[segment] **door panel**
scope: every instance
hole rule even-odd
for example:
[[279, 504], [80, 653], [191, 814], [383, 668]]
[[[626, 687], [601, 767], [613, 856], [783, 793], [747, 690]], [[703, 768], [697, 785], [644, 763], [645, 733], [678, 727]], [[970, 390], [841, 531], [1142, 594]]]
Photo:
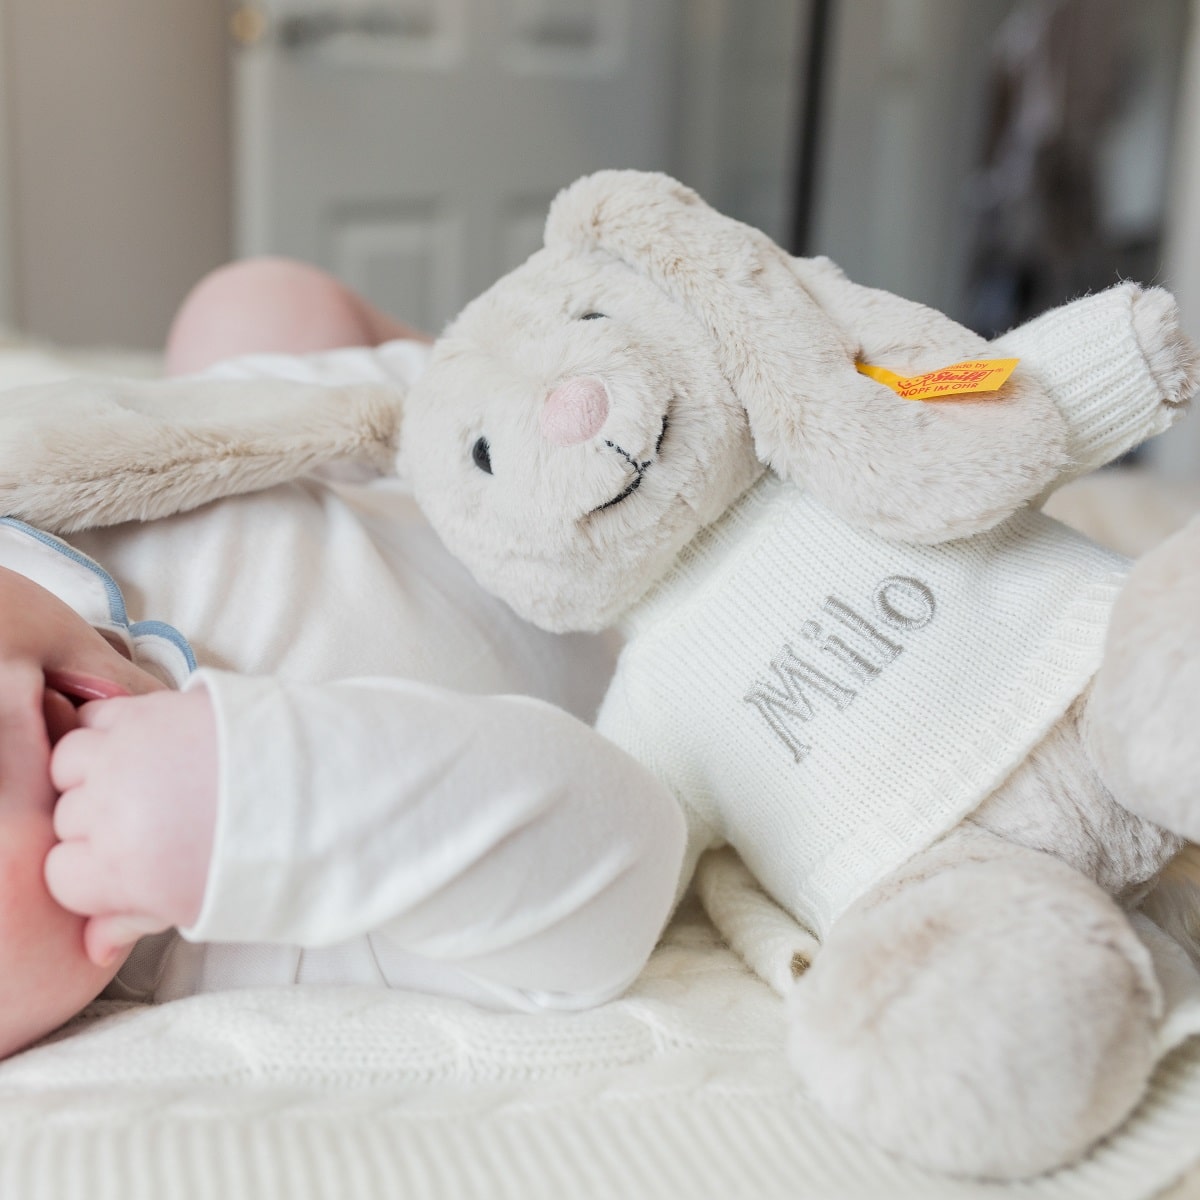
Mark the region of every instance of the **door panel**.
[[673, 170], [678, 28], [675, 0], [385, 0], [318, 4], [310, 0], [276, 0], [265, 8], [265, 36], [235, 54], [234, 75], [238, 155], [237, 206], [240, 253], [285, 253], [326, 265], [391, 312], [435, 331], [469, 299], [538, 246], [548, 203], [559, 188], [581, 174], [606, 166]]

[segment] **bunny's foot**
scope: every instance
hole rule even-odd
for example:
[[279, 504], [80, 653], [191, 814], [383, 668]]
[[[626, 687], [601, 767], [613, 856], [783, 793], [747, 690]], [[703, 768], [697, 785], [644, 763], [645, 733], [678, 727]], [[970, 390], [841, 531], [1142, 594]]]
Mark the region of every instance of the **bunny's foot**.
[[931, 1169], [963, 1175], [1016, 1180], [1068, 1164], [1121, 1122], [1139, 1100], [1151, 1070], [1161, 997], [1148, 954], [1115, 903], [1089, 880], [1048, 855], [1014, 846], [980, 829], [962, 827], [910, 862], [846, 913], [793, 993], [789, 1049], [792, 1062], [817, 1102], [836, 1123], [864, 1139]]

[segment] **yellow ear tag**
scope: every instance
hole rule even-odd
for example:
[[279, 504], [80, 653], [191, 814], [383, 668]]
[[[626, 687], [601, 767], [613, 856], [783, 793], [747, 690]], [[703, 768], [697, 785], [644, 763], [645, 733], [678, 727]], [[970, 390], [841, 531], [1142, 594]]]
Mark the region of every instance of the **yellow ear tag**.
[[916, 376], [904, 377], [884, 368], [857, 362], [856, 367], [859, 372], [890, 388], [904, 399], [923, 401], [947, 399], [959, 396], [997, 392], [1009, 378], [1019, 358], [973, 360], [961, 362]]

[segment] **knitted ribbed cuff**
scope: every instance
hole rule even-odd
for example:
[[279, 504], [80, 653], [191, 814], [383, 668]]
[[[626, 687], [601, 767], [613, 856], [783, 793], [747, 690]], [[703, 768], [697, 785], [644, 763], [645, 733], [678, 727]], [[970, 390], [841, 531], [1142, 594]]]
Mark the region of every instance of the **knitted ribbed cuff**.
[[1126, 283], [1051, 311], [994, 341], [993, 350], [1021, 358], [1021, 368], [1037, 375], [1050, 392], [1068, 427], [1069, 466], [1060, 483], [1113, 461], [1148, 438], [1164, 432], [1183, 413], [1193, 383], [1194, 353], [1180, 331], [1174, 302], [1167, 292]]

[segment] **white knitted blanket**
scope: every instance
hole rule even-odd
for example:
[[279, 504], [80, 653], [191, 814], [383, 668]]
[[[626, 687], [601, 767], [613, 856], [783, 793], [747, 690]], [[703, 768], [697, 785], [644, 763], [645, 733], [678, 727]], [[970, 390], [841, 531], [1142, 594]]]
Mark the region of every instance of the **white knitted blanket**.
[[722, 945], [696, 906], [684, 908], [639, 983], [627, 997], [591, 1012], [559, 1016], [490, 1014], [456, 1002], [376, 989], [308, 986], [208, 994], [156, 1007], [97, 1005], [58, 1037], [0, 1066], [0, 1196], [19, 1200], [390, 1200], [405, 1198], [773, 1197], [965, 1200], [1009, 1191], [1025, 1200], [1139, 1200], [1156, 1194], [1200, 1160], [1200, 1039], [1194, 1038], [1165, 1060], [1142, 1107], [1121, 1133], [1074, 1168], [1012, 1190], [933, 1177], [852, 1142], [828, 1126], [799, 1092], [782, 1055], [783, 1013], [779, 998]]
[[[1119, 1133], [1072, 1169], [1012, 1189], [933, 1177], [851, 1141], [827, 1125], [797, 1088], [783, 1058], [782, 1002], [722, 942], [694, 902], [683, 907], [638, 984], [625, 998], [590, 1012], [548, 1017], [486, 1013], [457, 1002], [377, 989], [303, 986], [202, 995], [159, 1007], [98, 1004], [53, 1038], [0, 1066], [0, 1200], [362, 1200], [712, 1197], [952, 1200], [1004, 1196], [1030, 1200], [1145, 1200], [1200, 1165], [1200, 1038], [1185, 1039], [1163, 1061], [1141, 1108]], [[726, 857], [701, 872], [711, 902], [777, 954], [760, 968], [781, 985], [805, 936], [753, 891]], [[1200, 977], [1176, 970], [1171, 988], [1173, 1041], [1200, 1027]]]

